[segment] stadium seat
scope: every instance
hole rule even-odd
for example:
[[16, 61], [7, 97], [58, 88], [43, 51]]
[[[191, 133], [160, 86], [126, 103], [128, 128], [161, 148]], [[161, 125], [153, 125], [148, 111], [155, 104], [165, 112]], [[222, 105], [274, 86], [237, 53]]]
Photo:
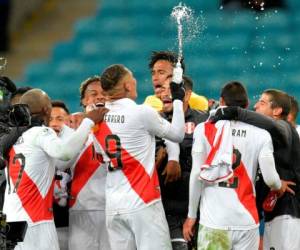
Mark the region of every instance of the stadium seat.
[[[197, 27], [191, 25], [191, 29], [198, 29], [202, 30], [195, 38], [188, 40], [187, 30], [185, 25], [183, 54], [187, 65], [187, 72], [196, 82], [195, 89], [208, 96], [218, 98], [220, 88], [226, 81], [239, 80], [246, 84], [252, 99], [262, 90], [268, 87], [276, 87], [294, 91], [300, 98], [300, 91], [298, 85], [300, 62], [300, 50], [298, 45], [300, 41], [299, 15], [290, 9], [286, 11], [276, 10], [259, 13], [244, 10], [234, 11], [219, 8], [219, 0], [192, 0], [187, 3], [194, 10], [194, 14], [199, 22]], [[77, 95], [79, 83], [87, 77], [94, 74], [100, 74], [104, 68], [113, 63], [122, 63], [132, 70], [138, 82], [138, 89], [139, 93], [138, 102], [143, 102], [143, 98], [153, 92], [150, 75], [147, 64], [152, 50], [178, 50], [177, 29], [176, 22], [169, 17], [174, 5], [173, 1], [152, 1], [128, 0], [108, 1], [100, 1], [95, 15], [80, 20], [74, 24], [74, 35], [71, 40], [58, 43], [54, 46], [51, 56], [47, 61], [39, 61], [28, 66], [24, 77], [27, 82], [35, 84], [48, 90], [54, 98], [58, 97], [65, 98], [71, 107], [78, 103], [72, 100], [72, 95]], [[288, 6], [300, 6], [300, 0], [287, 0]], [[46, 85], [39, 85], [42, 81]]]

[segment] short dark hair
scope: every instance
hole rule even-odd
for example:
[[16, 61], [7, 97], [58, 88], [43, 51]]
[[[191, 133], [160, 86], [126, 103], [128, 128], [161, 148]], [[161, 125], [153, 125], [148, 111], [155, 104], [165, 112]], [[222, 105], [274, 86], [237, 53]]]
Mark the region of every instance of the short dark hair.
[[222, 97], [224, 101], [227, 106], [238, 106], [244, 108], [246, 108], [248, 105], [248, 97], [247, 92], [244, 86], [240, 82], [236, 81], [233, 81], [228, 83], [222, 88], [220, 97], [221, 96]]
[[[176, 64], [178, 60], [178, 55], [171, 51], [153, 51], [150, 57], [149, 68], [152, 69], [155, 63], [160, 60], [164, 60], [168, 61], [175, 67]], [[184, 58], [181, 58], [180, 63], [181, 61], [181, 66], [183, 70], [184, 73], [185, 71], [185, 67]]]
[[184, 87], [186, 90], [191, 90], [192, 92], [193, 88], [193, 80], [188, 76], [184, 75], [183, 77]]
[[69, 112], [69, 110], [64, 102], [59, 100], [53, 100], [52, 102], [51, 100], [52, 108], [53, 108], [55, 107], [64, 109], [67, 114], [71, 114]]
[[98, 75], [91, 77], [90, 77], [83, 81], [81, 84], [79, 89], [80, 93], [80, 105], [82, 105], [82, 99], [84, 98], [86, 90], [89, 85], [90, 84], [94, 82], [95, 82], [99, 81], [100, 83], [100, 76], [96, 76]]
[[28, 91], [34, 88], [30, 87], [31, 86], [24, 86], [22, 87], [18, 87], [15, 92], [12, 93], [11, 98], [11, 99], [17, 95], [22, 95]]
[[282, 107], [282, 112], [280, 116], [282, 119], [286, 120], [291, 108], [291, 99], [289, 95], [283, 91], [276, 89], [268, 89], [264, 91], [263, 92], [263, 93], [269, 95], [272, 109], [280, 107], [281, 109]]
[[101, 75], [100, 80], [102, 88], [104, 91], [108, 91], [112, 90], [125, 75], [128, 74], [128, 70], [124, 65], [120, 64], [113, 64], [105, 69]]
[[299, 112], [299, 107], [298, 102], [294, 96], [290, 96], [291, 101], [291, 105], [290, 112], [294, 117], [296, 119]]

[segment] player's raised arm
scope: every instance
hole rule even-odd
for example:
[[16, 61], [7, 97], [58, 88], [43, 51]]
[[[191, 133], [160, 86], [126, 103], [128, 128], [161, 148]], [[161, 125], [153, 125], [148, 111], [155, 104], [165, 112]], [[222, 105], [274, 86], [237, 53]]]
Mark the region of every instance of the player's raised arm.
[[172, 82], [170, 84], [171, 91], [172, 95], [173, 105], [173, 113], [172, 122], [170, 123], [164, 119], [156, 112], [154, 110], [148, 109], [149, 114], [145, 114], [145, 125], [148, 130], [157, 136], [171, 140], [175, 142], [181, 142], [184, 137], [184, 127], [185, 121], [183, 107], [183, 103], [182, 101], [185, 95], [185, 91], [183, 86], [182, 77], [182, 71], [177, 72], [179, 70], [174, 69]]
[[105, 107], [101, 107], [90, 111], [86, 114], [86, 118], [84, 118], [81, 124], [75, 132], [71, 136], [64, 140], [59, 139], [54, 133], [53, 136], [45, 136], [50, 134], [49, 129], [45, 127], [45, 133], [40, 135], [37, 139], [37, 141], [51, 157], [66, 161], [71, 159], [78, 154], [87, 138], [90, 132], [90, 130], [94, 125], [94, 124], [99, 122], [103, 120], [104, 114], [108, 111]]

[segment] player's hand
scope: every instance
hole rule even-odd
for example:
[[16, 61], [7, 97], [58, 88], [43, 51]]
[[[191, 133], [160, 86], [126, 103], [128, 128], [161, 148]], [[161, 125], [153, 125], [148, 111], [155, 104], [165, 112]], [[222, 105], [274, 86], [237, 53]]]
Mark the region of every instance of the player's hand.
[[294, 186], [297, 184], [291, 181], [289, 181], [281, 180], [282, 186], [281, 184], [281, 188], [277, 191], [278, 195], [278, 197], [284, 196], [282, 195], [286, 192], [292, 193], [291, 194], [295, 195], [295, 194], [294, 190], [290, 187], [288, 186], [292, 185], [290, 186]]
[[72, 114], [71, 113], [69, 120], [70, 118], [70, 127], [76, 130], [80, 125], [85, 116], [83, 112], [77, 112]]
[[186, 241], [191, 241], [193, 236], [194, 236], [194, 234], [195, 228], [194, 228], [196, 221], [196, 219], [192, 218], [187, 218], [184, 223], [183, 226], [183, 236]]
[[165, 178], [164, 184], [170, 183], [175, 181], [179, 179], [181, 176], [181, 168], [178, 162], [177, 161], [169, 160], [163, 172], [162, 171], [162, 175], [166, 175]]
[[184, 101], [183, 100], [185, 96], [185, 89], [183, 85], [183, 83], [178, 84], [173, 82], [171, 82], [170, 85], [171, 92], [172, 98], [173, 101], [177, 99], [178, 100]]
[[238, 116], [238, 107], [233, 106], [229, 106], [227, 107], [219, 107], [216, 111], [214, 115], [210, 117], [210, 121], [213, 123], [215, 123], [220, 120], [236, 120]]
[[107, 108], [103, 107], [98, 107], [94, 106], [96, 107], [90, 110], [86, 113], [86, 117], [94, 121], [95, 125], [96, 124], [100, 122], [103, 121], [104, 116], [109, 110]]
[[157, 152], [156, 155], [155, 161], [155, 165], [157, 169], [160, 168], [161, 165], [163, 161], [167, 155], [166, 149], [164, 147], [160, 147]]

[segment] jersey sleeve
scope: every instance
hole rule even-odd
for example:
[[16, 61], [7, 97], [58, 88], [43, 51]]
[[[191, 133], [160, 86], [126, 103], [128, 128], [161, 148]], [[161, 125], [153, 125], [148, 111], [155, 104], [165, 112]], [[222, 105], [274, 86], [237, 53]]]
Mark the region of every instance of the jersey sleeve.
[[205, 146], [203, 142], [204, 142], [204, 138], [203, 133], [204, 135], [204, 123], [202, 123], [197, 125], [194, 131], [193, 137], [193, 141], [192, 152], [205, 152]]
[[184, 137], [184, 114], [183, 110], [182, 101], [176, 100], [173, 103], [173, 114], [172, 123], [170, 123], [159, 115], [160, 114], [150, 107], [144, 106], [143, 119], [144, 126], [148, 130], [150, 134], [155, 135], [159, 137], [164, 138], [171, 140], [175, 142], [181, 142]]
[[189, 188], [189, 198], [188, 217], [191, 218], [196, 218], [197, 216], [197, 212], [199, 205], [201, 193], [202, 187], [203, 189], [203, 182], [199, 180], [200, 172], [200, 166], [203, 165], [206, 159], [206, 154], [205, 149], [203, 145], [204, 143], [202, 134], [204, 133], [203, 128], [204, 128], [202, 124], [199, 124], [196, 128], [194, 132], [193, 138], [192, 155], [192, 168], [190, 177]]
[[179, 158], [180, 150], [179, 144], [171, 141], [169, 140], [165, 140], [167, 155], [168, 153], [168, 158], [169, 162], [171, 160], [179, 162]]
[[270, 135], [266, 131], [265, 136], [260, 137], [263, 141], [263, 145], [258, 158], [259, 165], [261, 170], [264, 181], [269, 187], [274, 189], [276, 190], [280, 188], [281, 186], [281, 182], [278, 174], [276, 170], [275, 163], [273, 155], [273, 146], [272, 141]]
[[80, 151], [84, 144], [89, 134], [91, 129], [94, 125], [93, 121], [85, 117], [81, 124], [75, 132], [71, 135], [65, 139], [60, 139], [52, 129], [46, 127], [42, 128], [36, 140], [36, 144], [42, 148], [48, 155], [56, 159], [66, 161], [70, 160], [76, 156]]

